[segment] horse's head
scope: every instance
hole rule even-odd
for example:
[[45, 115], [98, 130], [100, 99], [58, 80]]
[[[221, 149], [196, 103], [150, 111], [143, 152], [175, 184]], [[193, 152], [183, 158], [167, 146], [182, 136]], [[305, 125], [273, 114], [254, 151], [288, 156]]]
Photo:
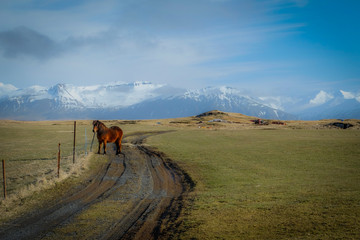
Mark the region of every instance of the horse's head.
[[95, 120], [93, 122], [93, 132], [97, 132], [99, 128], [100, 122], [101, 121]]

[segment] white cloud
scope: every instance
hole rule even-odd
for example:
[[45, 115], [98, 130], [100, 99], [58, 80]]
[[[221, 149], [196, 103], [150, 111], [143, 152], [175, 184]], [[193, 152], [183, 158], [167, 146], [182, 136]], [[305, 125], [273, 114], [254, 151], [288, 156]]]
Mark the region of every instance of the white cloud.
[[11, 84], [5, 84], [1, 82], [0, 83], [0, 97], [5, 96], [12, 93], [13, 92], [17, 90], [17, 88]]
[[316, 105], [320, 105], [325, 103], [334, 98], [334, 96], [330, 94], [325, 92], [326, 91], [321, 90], [316, 96], [315, 98], [310, 100], [310, 104]]
[[345, 92], [347, 91], [340, 90], [340, 91], [342, 94], [345, 100], [346, 99], [356, 99], [359, 103], [360, 101], [360, 93], [356, 94], [349, 92]]
[[[18, 48], [13, 41], [0, 50], [0, 71], [7, 80], [18, 85], [31, 85], [36, 83], [48, 86], [61, 82], [77, 84], [118, 81], [146, 81], [166, 83], [179, 87], [199, 87], [233, 81], [249, 84], [248, 75], [284, 69], [288, 68], [286, 61], [265, 60], [261, 48], [272, 48], [268, 45], [275, 39], [281, 39], [293, 34], [303, 27], [302, 23], [282, 21], [284, 16], [273, 12], [274, 7], [294, 7], [281, 4], [295, 1], [297, 6], [305, 0], [267, 1], [244, 0], [240, 1], [216, 0], [151, 1], [147, 0], [117, 1], [113, 0], [95, 1], [74, 1], [74, 5], [60, 1], [51, 1], [44, 3], [34, 1], [30, 4], [23, 0], [21, 1], [10, 1], [2, 7], [0, 2], [0, 15], [4, 16], [0, 24], [0, 32], [12, 32], [19, 26], [24, 26], [30, 31], [31, 35], [48, 41], [48, 48], [43, 47], [36, 41], [25, 49]], [[18, 58], [5, 58], [10, 55]]]
[[342, 90], [339, 91], [342, 93], [342, 94], [345, 100], [346, 99], [354, 99], [355, 97], [355, 95], [353, 93], [344, 91]]

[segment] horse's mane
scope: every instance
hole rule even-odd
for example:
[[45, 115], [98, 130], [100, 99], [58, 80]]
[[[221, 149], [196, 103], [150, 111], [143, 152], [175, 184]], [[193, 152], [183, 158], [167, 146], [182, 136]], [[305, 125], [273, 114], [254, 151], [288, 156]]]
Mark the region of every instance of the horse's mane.
[[99, 126], [97, 127], [100, 128], [100, 126], [106, 128], [106, 125], [100, 121], [99, 120], [95, 120], [93, 123], [94, 127], [95, 125]]

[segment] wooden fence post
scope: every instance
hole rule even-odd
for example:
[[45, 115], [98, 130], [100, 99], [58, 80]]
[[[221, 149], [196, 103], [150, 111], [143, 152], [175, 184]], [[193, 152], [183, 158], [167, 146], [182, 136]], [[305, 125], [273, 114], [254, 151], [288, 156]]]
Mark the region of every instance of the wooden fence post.
[[4, 195], [4, 199], [6, 199], [6, 176], [5, 165], [5, 161], [3, 158], [2, 162], [3, 174], [3, 187]]
[[76, 139], [76, 121], [74, 121], [74, 134], [73, 149], [73, 165], [75, 162], [75, 153]]
[[84, 145], [85, 153], [85, 157], [87, 154], [87, 137], [86, 126], [85, 128], [85, 147]]
[[60, 144], [61, 146], [60, 142], [58, 145], [58, 156], [57, 154], [58, 165], [56, 166], [58, 166], [57, 170], [58, 178], [60, 177], [60, 158], [61, 160], [60, 153]]

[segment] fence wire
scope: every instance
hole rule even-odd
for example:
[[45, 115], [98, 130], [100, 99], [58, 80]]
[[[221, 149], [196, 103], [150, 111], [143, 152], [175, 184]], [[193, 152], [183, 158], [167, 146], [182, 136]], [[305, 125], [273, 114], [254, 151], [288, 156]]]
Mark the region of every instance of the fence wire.
[[[58, 144], [61, 143], [61, 158], [60, 165], [61, 173], [67, 173], [71, 170], [73, 163], [74, 122], [75, 121], [49, 122], [30, 122], [0, 121], [0, 128], [1, 133], [0, 138], [0, 160], [5, 159], [6, 173], [7, 195], [18, 194], [25, 189], [38, 183], [57, 177], [57, 166]], [[93, 136], [91, 121], [77, 121], [76, 126], [75, 157], [75, 163], [89, 153], [90, 142]], [[3, 191], [3, 186], [1, 186], [1, 191]]]

